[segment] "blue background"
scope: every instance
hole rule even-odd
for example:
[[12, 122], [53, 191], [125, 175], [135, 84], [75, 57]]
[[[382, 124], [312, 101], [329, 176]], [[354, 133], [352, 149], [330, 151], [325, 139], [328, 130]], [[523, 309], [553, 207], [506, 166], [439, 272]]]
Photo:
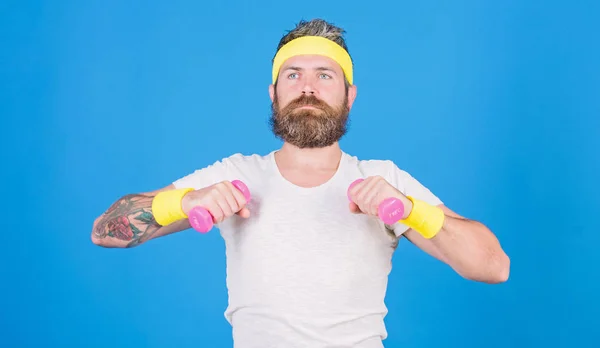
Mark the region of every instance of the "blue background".
[[44, 2], [5, 0], [0, 3], [0, 102], [2, 154], [2, 195], [0, 347], [231, 347], [231, 331], [223, 316], [226, 303], [224, 246], [217, 232], [202, 236], [190, 230], [150, 242], [136, 249], [101, 249], [90, 242], [92, 221], [114, 201], [126, 193], [153, 190], [231, 153], [266, 153], [281, 145], [268, 129], [270, 62], [279, 39], [301, 19], [321, 17], [347, 29], [347, 41], [356, 64], [355, 79], [359, 93], [352, 116], [351, 131], [341, 143], [345, 151], [363, 158], [391, 159], [425, 184], [457, 212], [485, 223], [497, 234], [512, 261], [511, 279], [503, 285], [488, 285], [467, 281], [405, 241], [398, 247], [389, 286], [386, 347], [590, 347], [599, 345], [598, 225], [600, 101], [599, 3], [595, 1], [366, 1], [257, 1], [203, 2], [197, 1], [66, 1]]

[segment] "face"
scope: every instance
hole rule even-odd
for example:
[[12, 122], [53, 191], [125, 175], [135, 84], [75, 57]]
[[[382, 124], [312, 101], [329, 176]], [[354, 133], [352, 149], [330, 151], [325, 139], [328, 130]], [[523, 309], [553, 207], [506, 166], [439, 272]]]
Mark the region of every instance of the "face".
[[317, 148], [329, 146], [338, 141], [346, 133], [349, 112], [356, 95], [356, 86], [345, 87], [343, 70], [336, 62], [328, 57], [307, 55], [290, 58], [281, 67], [276, 87], [271, 84], [270, 91], [272, 102], [272, 113], [270, 121], [271, 128], [275, 135], [284, 141], [301, 148]]

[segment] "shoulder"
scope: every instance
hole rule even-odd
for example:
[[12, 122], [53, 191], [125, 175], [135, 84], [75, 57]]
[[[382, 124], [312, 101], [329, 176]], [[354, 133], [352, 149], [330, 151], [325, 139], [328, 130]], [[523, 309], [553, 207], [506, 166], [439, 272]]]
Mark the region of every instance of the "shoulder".
[[272, 152], [265, 154], [246, 154], [239, 152], [223, 158], [215, 163], [228, 167], [232, 168], [251, 167], [255, 167], [260, 168], [266, 166], [269, 162]]
[[270, 154], [263, 155], [255, 154], [235, 153], [215, 161], [210, 164], [195, 170], [191, 173], [180, 178], [172, 183], [177, 187], [191, 187], [198, 188], [207, 186], [223, 180], [232, 180], [237, 179], [250, 180], [250, 178], [259, 177], [264, 172], [268, 165]]
[[354, 155], [346, 154], [348, 161], [352, 166], [356, 166], [365, 177], [378, 175], [390, 180], [398, 178], [407, 178], [411, 175], [406, 171], [400, 168], [393, 160], [387, 159], [362, 159]]
[[411, 173], [397, 165], [393, 160], [387, 159], [361, 159], [356, 156], [346, 154], [350, 166], [358, 169], [358, 171], [363, 178], [373, 176], [381, 176], [388, 182], [399, 190], [404, 194], [411, 195], [425, 200], [434, 204], [440, 204], [439, 199], [432, 194], [428, 187], [414, 177]]

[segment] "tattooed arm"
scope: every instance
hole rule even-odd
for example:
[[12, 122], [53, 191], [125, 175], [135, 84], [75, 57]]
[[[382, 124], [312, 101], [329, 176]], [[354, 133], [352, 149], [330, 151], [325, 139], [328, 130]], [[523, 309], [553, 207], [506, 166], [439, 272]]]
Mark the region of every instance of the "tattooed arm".
[[149, 193], [129, 194], [122, 197], [112, 204], [109, 209], [94, 221], [92, 235], [91, 237], [94, 244], [104, 247], [111, 248], [129, 248], [137, 246], [151, 239], [163, 236], [190, 228], [187, 218], [167, 226], [160, 226], [155, 220], [151, 210], [152, 201], [155, 195], [162, 191], [175, 188], [171, 185], [162, 189]]

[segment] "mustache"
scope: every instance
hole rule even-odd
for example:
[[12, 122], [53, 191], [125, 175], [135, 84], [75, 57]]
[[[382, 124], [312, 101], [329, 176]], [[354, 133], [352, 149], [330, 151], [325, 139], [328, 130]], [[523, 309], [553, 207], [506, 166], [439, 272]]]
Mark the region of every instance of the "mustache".
[[313, 106], [322, 109], [328, 109], [329, 105], [326, 103], [320, 100], [316, 97], [313, 95], [302, 95], [288, 104], [287, 108], [295, 108], [305, 106]]

